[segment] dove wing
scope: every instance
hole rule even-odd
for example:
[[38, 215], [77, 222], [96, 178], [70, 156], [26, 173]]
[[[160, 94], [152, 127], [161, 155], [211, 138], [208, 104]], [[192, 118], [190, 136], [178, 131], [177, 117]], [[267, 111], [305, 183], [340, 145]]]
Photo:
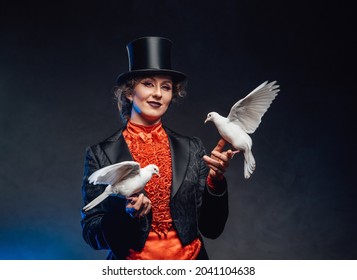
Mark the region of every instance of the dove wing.
[[140, 164], [134, 161], [124, 161], [119, 163], [107, 166], [96, 171], [89, 177], [89, 181], [90, 183], [99, 184], [108, 184], [113, 185], [125, 178], [125, 177], [132, 176], [139, 174], [140, 170]]
[[100, 203], [113, 193], [110, 188], [109, 190], [108, 187], [107, 187], [102, 194], [101, 194], [89, 203], [82, 208], [84, 209], [82, 210], [87, 211], [91, 209]]
[[232, 122], [238, 123], [243, 130], [248, 133], [253, 133], [258, 127], [261, 121], [262, 117], [267, 110], [279, 91], [279, 85], [276, 85], [276, 81], [268, 83], [267, 81], [260, 85], [251, 92], [245, 97], [241, 99], [233, 105], [227, 118]]

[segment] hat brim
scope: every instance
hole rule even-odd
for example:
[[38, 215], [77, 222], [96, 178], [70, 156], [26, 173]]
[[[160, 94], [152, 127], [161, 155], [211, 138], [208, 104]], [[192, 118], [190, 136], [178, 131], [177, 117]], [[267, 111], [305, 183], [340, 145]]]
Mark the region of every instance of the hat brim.
[[128, 79], [140, 76], [165, 75], [167, 75], [172, 77], [173, 82], [177, 82], [176, 83], [185, 81], [187, 78], [185, 74], [181, 72], [173, 70], [167, 69], [139, 69], [141, 70], [136, 70], [124, 73], [123, 73], [118, 76], [116, 81], [118, 85], [122, 84]]

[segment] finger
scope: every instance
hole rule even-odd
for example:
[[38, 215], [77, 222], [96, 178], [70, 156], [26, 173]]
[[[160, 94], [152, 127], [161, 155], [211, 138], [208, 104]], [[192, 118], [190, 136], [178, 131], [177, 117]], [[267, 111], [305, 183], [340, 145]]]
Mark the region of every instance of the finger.
[[213, 165], [218, 163], [219, 162], [215, 159], [213, 159], [213, 158], [206, 155], [205, 156], [204, 154], [203, 159], [206, 163], [208, 165]]
[[128, 197], [127, 200], [130, 205], [134, 205], [136, 202], [138, 198], [136, 197]]
[[211, 158], [212, 157], [204, 156], [203, 158], [206, 163], [208, 167], [216, 172], [220, 173], [224, 173], [225, 171], [225, 167], [224, 163]]
[[151, 203], [147, 203], [149, 204], [145, 204], [145, 205], [140, 212], [139, 217], [142, 217], [148, 214], [151, 209]]
[[150, 204], [149, 204], [145, 206], [140, 213], [140, 217], [144, 216], [148, 214], [151, 208]]
[[142, 194], [140, 194], [137, 199], [137, 201], [133, 204], [133, 208], [138, 211], [142, 206], [143, 201], [144, 197], [144, 195]]
[[207, 165], [210, 167], [212, 166], [219, 167], [221, 163], [220, 161], [211, 157], [205, 155], [203, 158]]
[[226, 152], [226, 155], [228, 159], [232, 159], [234, 155], [233, 151], [230, 149]]
[[217, 159], [215, 160], [226, 162], [228, 162], [229, 159], [227, 153], [225, 153], [227, 152], [223, 153], [216, 151], [212, 151], [212, 155]]
[[223, 153], [219, 153], [215, 151], [212, 152], [212, 155], [214, 155], [214, 159], [215, 159], [225, 168], [229, 167], [229, 160], [233, 158], [234, 154], [232, 151], [233, 150], [228, 150], [228, 151]]
[[144, 196], [143, 199], [142, 205], [141, 208], [143, 209], [148, 207], [148, 206], [151, 202], [148, 198]]
[[145, 215], [150, 211], [151, 207], [151, 201], [146, 197], [144, 197], [143, 200], [142, 206], [140, 211], [139, 213], [139, 217], [141, 217]]
[[210, 170], [209, 173], [212, 178], [221, 176], [221, 174], [222, 176], [224, 172], [221, 172], [223, 171], [215, 166], [210, 166]]
[[222, 151], [222, 150], [224, 147], [226, 143], [226, 142], [222, 137], [218, 142], [216, 146], [213, 150], [214, 151], [218, 151], [218, 152]]
[[128, 203], [133, 204], [138, 200], [139, 194], [137, 193], [135, 193], [130, 196], [126, 198], [128, 202]]

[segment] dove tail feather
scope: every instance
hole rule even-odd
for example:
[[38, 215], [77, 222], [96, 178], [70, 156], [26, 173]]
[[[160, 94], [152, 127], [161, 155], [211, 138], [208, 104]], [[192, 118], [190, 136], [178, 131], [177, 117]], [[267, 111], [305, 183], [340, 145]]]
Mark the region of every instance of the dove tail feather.
[[93, 208], [104, 200], [109, 196], [110, 196], [111, 192], [106, 189], [105, 191], [89, 203], [82, 208], [84, 209], [82, 210], [87, 211]]
[[247, 149], [244, 153], [245, 160], [244, 163], [244, 176], [246, 179], [250, 178], [251, 174], [254, 172], [256, 165], [254, 157], [251, 151]]

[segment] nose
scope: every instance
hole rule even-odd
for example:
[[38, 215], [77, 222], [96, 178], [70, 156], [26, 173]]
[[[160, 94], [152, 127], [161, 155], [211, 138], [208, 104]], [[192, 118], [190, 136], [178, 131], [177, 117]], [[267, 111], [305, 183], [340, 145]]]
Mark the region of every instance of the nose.
[[156, 98], [160, 98], [162, 97], [162, 93], [161, 91], [162, 89], [158, 86], [156, 87], [155, 88], [152, 95], [154, 95], [152, 96]]

